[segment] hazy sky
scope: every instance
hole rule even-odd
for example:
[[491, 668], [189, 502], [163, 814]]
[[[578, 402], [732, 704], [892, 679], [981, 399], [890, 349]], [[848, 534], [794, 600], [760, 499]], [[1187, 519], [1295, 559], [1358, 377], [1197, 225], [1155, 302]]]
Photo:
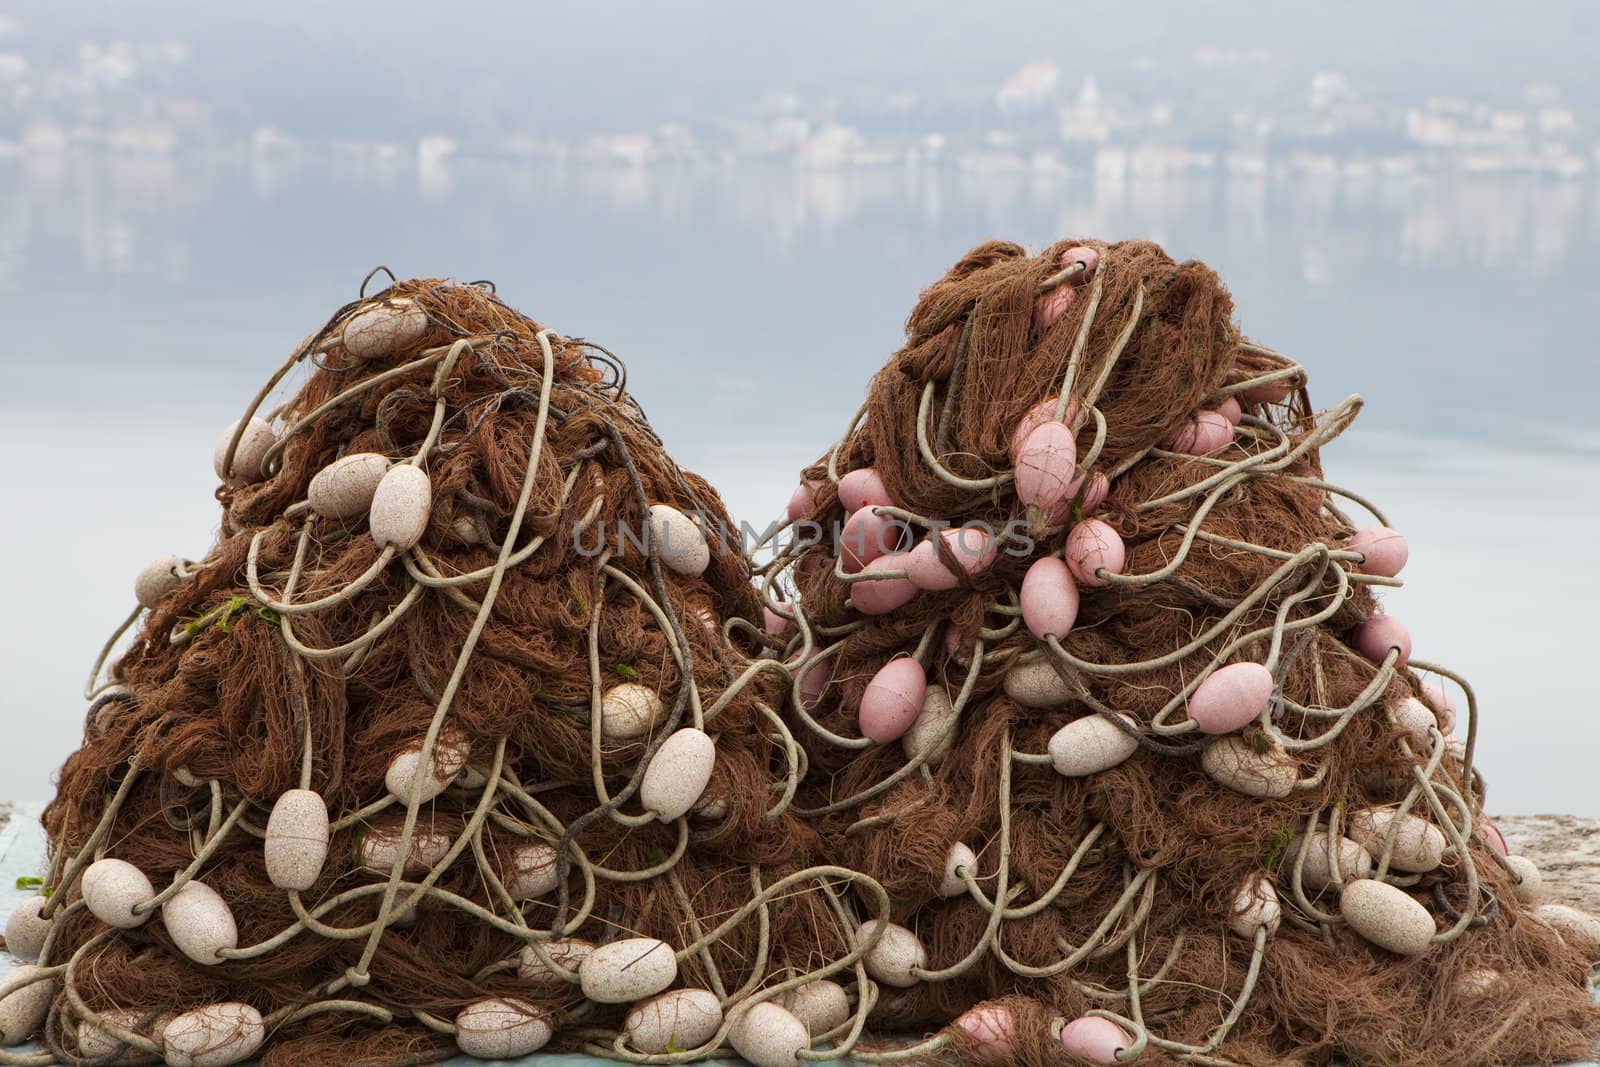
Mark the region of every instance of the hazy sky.
[[171, 86], [202, 98], [224, 124], [276, 123], [306, 133], [411, 133], [434, 126], [463, 130], [487, 125], [553, 132], [659, 123], [741, 111], [770, 90], [788, 90], [811, 102], [834, 102], [847, 115], [868, 116], [893, 94], [908, 93], [953, 115], [988, 104], [1004, 75], [1029, 60], [1057, 61], [1069, 85], [1091, 71], [1131, 92], [1143, 87], [1200, 96], [1218, 73], [1194, 63], [1195, 48], [1266, 49], [1271, 56], [1229, 76], [1231, 98], [1270, 100], [1303, 94], [1307, 77], [1318, 69], [1342, 69], [1373, 97], [1415, 99], [1443, 92], [1510, 104], [1530, 81], [1556, 83], [1570, 103], [1593, 105], [1600, 97], [1600, 6], [1586, 0], [1415, 5], [1359, 0], [1331, 6], [1232, 1], [1097, 6], [1003, 0], [966, 4], [887, 0], [813, 0], [799, 4], [632, 0], [587, 4], [497, 2], [399, 6], [368, 0], [334, 4], [291, 0], [236, 0], [225, 5], [187, 0], [154, 0], [134, 5], [101, 0], [25, 0], [9, 5], [17, 29], [0, 43], [43, 58], [71, 55], [82, 41], [181, 42], [191, 51]]

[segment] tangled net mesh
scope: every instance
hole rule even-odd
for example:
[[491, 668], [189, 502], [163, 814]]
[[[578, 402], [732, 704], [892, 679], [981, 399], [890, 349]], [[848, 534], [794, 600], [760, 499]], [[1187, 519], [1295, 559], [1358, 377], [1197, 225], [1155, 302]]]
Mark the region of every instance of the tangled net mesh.
[[[830, 974], [865, 982], [850, 932], [865, 915], [888, 915], [882, 888], [825, 861], [816, 832], [791, 810], [801, 755], [778, 712], [787, 681], [783, 666], [726, 636], [722, 620], [759, 611], [743, 555], [673, 542], [657, 516], [728, 526], [721, 500], [702, 479], [674, 465], [630, 395], [620, 362], [595, 344], [558, 335], [501, 303], [490, 286], [415, 279], [347, 304], [293, 352], [218, 447], [222, 533], [203, 560], [159, 559], [140, 575], [133, 644], [109, 669], [94, 665], [83, 745], [66, 762], [44, 820], [52, 851], [44, 894], [18, 910], [38, 928], [31, 947], [13, 922], [9, 947], [36, 958], [0, 991], [45, 1007], [39, 1052], [2, 1053], [5, 1062], [121, 1062], [163, 1056], [171, 1063], [398, 1063], [438, 1061], [457, 1051], [511, 1056], [545, 1045], [634, 1061], [706, 1057], [755, 1006], [816, 994]], [[632, 1004], [671, 985], [708, 991], [630, 1026]], [[108, 905], [119, 862], [133, 865], [134, 891]], [[310, 368], [303, 385], [274, 408], [266, 405], [296, 368]], [[834, 1007], [824, 1032], [852, 1026]], [[8, 1043], [36, 1027], [7, 1024]]]
[[[1353, 422], [1359, 397], [1315, 411], [1299, 364], [1238, 334], [1221, 279], [1201, 262], [1175, 262], [1152, 242], [1068, 240], [1031, 257], [1015, 243], [989, 242], [968, 252], [913, 308], [903, 346], [876, 375], [843, 437], [808, 470], [759, 572], [769, 650], [794, 665], [790, 706], [809, 769], [795, 804], [846, 864], [888, 890], [896, 929], [867, 956], [868, 974], [889, 986], [870, 1016], [873, 1027], [939, 1031], [916, 1051], [952, 1048], [975, 1062], [1112, 1062], [1436, 1064], [1553, 1063], [1591, 1057], [1599, 1020], [1588, 983], [1600, 952], [1600, 923], [1543, 897], [1533, 865], [1511, 856], [1483, 814], [1484, 780], [1472, 767], [1478, 708], [1469, 685], [1448, 668], [1410, 659], [1410, 639], [1373, 596], [1399, 569], [1377, 558], [1398, 539], [1375, 504], [1324, 480], [1318, 450]], [[1259, 686], [1220, 723], [1213, 714], [1242, 670]], [[1466, 741], [1451, 738], [1456, 696], [1467, 698]], [[1379, 525], [1362, 533], [1341, 507], [1369, 510]]]
[[[1377, 507], [1324, 480], [1317, 450], [1351, 424], [1358, 398], [1315, 412], [1297, 363], [1240, 337], [1217, 275], [1144, 242], [1072, 241], [1031, 257], [1012, 243], [980, 245], [925, 293], [843, 438], [812, 468], [758, 566], [727, 545], [732, 522], [708, 484], [671, 463], [604, 348], [554, 333], [503, 304], [486, 283], [400, 282], [348, 304], [292, 352], [218, 447], [222, 535], [202, 561], [162, 558], [140, 575], [133, 644], [100, 677], [120, 630], [92, 670], [84, 736], [44, 817], [52, 848], [46, 888], [7, 923], [8, 948], [33, 961], [0, 984], [0, 1027], [7, 1044], [36, 1034], [40, 1051], [0, 1051], [0, 1063], [408, 1063], [562, 1048], [633, 1062], [689, 1062], [734, 1050], [760, 1067], [851, 1057], [865, 1063], [1554, 1063], [1591, 1055], [1599, 1017], [1589, 994], [1600, 924], [1543, 898], [1533, 866], [1503, 852], [1473, 767], [1476, 698], [1458, 674], [1420, 660], [1372, 594], [1399, 570], [1340, 507]], [[1465, 741], [1453, 739], [1453, 688], [1465, 697]], [[299, 367], [310, 371], [292, 396], [269, 404]], [[932, 534], [967, 523], [979, 545]]]

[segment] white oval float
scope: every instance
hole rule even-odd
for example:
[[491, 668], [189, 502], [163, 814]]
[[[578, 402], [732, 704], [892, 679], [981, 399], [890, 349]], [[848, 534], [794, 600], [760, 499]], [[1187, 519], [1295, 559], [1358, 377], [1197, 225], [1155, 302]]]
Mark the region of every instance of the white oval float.
[[624, 1026], [630, 1047], [653, 1056], [666, 1053], [670, 1047], [679, 1050], [696, 1049], [712, 1038], [722, 1024], [723, 1014], [719, 998], [709, 989], [689, 988], [666, 992], [635, 1006], [626, 1016]]
[[[545, 941], [542, 947], [552, 963], [567, 971], [577, 972], [585, 958], [595, 950], [596, 946], [587, 940], [572, 938]], [[552, 969], [532, 946], [526, 945], [518, 952], [518, 977], [526, 981], [559, 981], [565, 984], [567, 980]]]
[[346, 321], [340, 338], [347, 354], [358, 360], [369, 360], [386, 357], [417, 342], [429, 329], [429, 319], [423, 308], [407, 297], [393, 297], [359, 310]]
[[265, 1029], [262, 1017], [254, 1007], [242, 1003], [229, 1002], [207, 1005], [173, 1017], [161, 1031], [161, 1042], [168, 1067], [229, 1067], [250, 1058], [265, 1040]]
[[349, 519], [368, 513], [378, 487], [393, 464], [387, 457], [377, 453], [365, 452], [343, 456], [316, 474], [310, 482], [306, 498], [316, 514], [331, 519]]
[[430, 478], [421, 468], [411, 464], [400, 464], [389, 469], [378, 484], [369, 508], [370, 534], [379, 548], [393, 546], [397, 552], [407, 551], [419, 542], [427, 527], [432, 507], [432, 487]]
[[[1063, 726], [1052, 735], [1047, 746], [1053, 768], [1064, 777], [1081, 777], [1096, 774], [1116, 766], [1131, 757], [1139, 748], [1138, 740], [1103, 716], [1094, 714], [1073, 721]], [[1137, 730], [1137, 723], [1124, 713], [1117, 717], [1131, 728]]]
[[458, 733], [447, 728], [441, 730], [432, 748], [430, 766], [424, 769], [421, 764], [421, 739], [412, 747], [398, 754], [392, 759], [385, 776], [386, 790], [403, 805], [409, 803], [412, 789], [419, 788], [420, 803], [427, 803], [443, 792], [464, 768], [471, 753], [470, 743]]
[[804, 1023], [790, 1012], [772, 1001], [765, 1001], [752, 1007], [735, 1023], [729, 1034], [729, 1040], [736, 1052], [753, 1067], [794, 1067], [801, 1062], [797, 1054], [810, 1046], [810, 1036]]
[[264, 842], [265, 863], [269, 878], [276, 887], [300, 891], [310, 888], [320, 875], [329, 849], [330, 823], [326, 803], [318, 793], [306, 789], [290, 789], [279, 796], [268, 819]]
[[[46, 1019], [55, 995], [57, 983], [54, 978], [42, 977], [13, 991], [0, 1000], [0, 1045], [8, 1047], [23, 1043], [42, 1027]], [[28, 962], [4, 974], [4, 980], [8, 983], [45, 974], [47, 969]]]
[[557, 852], [551, 846], [542, 842], [519, 845], [512, 853], [506, 886], [508, 892], [515, 901], [526, 901], [536, 899], [554, 891], [559, 885]]
[[677, 978], [677, 964], [674, 951], [667, 943], [653, 938], [636, 937], [623, 939], [598, 947], [583, 960], [579, 968], [580, 982], [585, 997], [599, 1003], [627, 1003], [648, 997], [667, 988]]
[[[388, 875], [400, 858], [401, 835], [399, 826], [393, 828], [368, 827], [361, 836], [360, 848], [362, 866], [373, 872]], [[419, 826], [414, 828], [410, 847], [405, 856], [405, 869], [409, 872], [419, 873], [431, 868], [443, 859], [451, 847], [452, 839], [447, 833], [426, 830]]]
[[812, 1038], [831, 1031], [845, 1022], [852, 1015], [847, 991], [837, 983], [823, 978], [799, 985], [786, 996], [785, 1008], [803, 1023]]
[[185, 562], [177, 555], [165, 555], [156, 558], [142, 568], [135, 580], [135, 597], [140, 606], [150, 610], [156, 608], [160, 601], [183, 585], [186, 579], [178, 575], [177, 570]]
[[715, 742], [703, 731], [690, 727], [678, 730], [661, 745], [646, 770], [640, 786], [640, 801], [645, 810], [653, 812], [661, 822], [670, 822], [685, 815], [699, 800], [710, 780], [716, 756]]
[[920, 980], [912, 971], [916, 968], [923, 968], [926, 963], [926, 950], [919, 938], [906, 927], [880, 920], [870, 920], [857, 927], [857, 942], [866, 943], [880, 924], [884, 927], [881, 937], [867, 952], [862, 961], [869, 975], [882, 984], [902, 988], [913, 986]]
[[1233, 902], [1229, 917], [1229, 929], [1236, 935], [1252, 941], [1259, 929], [1265, 929], [1269, 938], [1276, 933], [1280, 924], [1282, 910], [1278, 896], [1271, 882], [1264, 878], [1252, 878], [1241, 886]]
[[976, 854], [967, 844], [958, 841], [952, 845], [946, 860], [943, 878], [937, 890], [940, 897], [953, 898], [967, 893], [967, 886], [963, 872], [969, 873], [976, 878], [978, 873]]
[[1007, 670], [1002, 683], [1005, 695], [1021, 706], [1034, 708], [1048, 708], [1062, 706], [1076, 698], [1078, 692], [1053, 668], [1048, 652], [1032, 659], [1016, 663]]
[[639, 683], [627, 682], [613, 687], [603, 694], [601, 704], [601, 732], [603, 737], [613, 740], [633, 740], [648, 734], [651, 728], [664, 711], [662, 700], [654, 691]]
[[1370, 879], [1358, 879], [1347, 883], [1341, 893], [1340, 908], [1344, 919], [1356, 933], [1375, 945], [1401, 955], [1414, 956], [1426, 952], [1436, 931], [1435, 921], [1427, 909], [1402, 890], [1389, 884]]
[[1390, 864], [1396, 870], [1411, 873], [1426, 873], [1440, 866], [1446, 844], [1443, 832], [1425, 820], [1409, 813], [1403, 815], [1393, 809], [1361, 809], [1351, 814], [1348, 825], [1349, 836], [1364, 847], [1375, 860], [1380, 859], [1385, 846], [1385, 838], [1392, 833], [1394, 838]]
[[49, 899], [42, 895], [34, 895], [22, 900], [8, 917], [4, 931], [6, 951], [21, 961], [32, 962], [37, 960], [51, 926], [51, 921], [42, 917], [41, 910]]
[[476, 1058], [494, 1060], [513, 1059], [530, 1054], [543, 1047], [553, 1037], [553, 1031], [542, 1011], [527, 1002], [512, 998], [491, 998], [469, 1004], [458, 1013], [455, 1020], [457, 1045], [461, 1052]]
[[662, 563], [676, 573], [692, 577], [702, 575], [710, 563], [710, 548], [702, 531], [687, 515], [669, 505], [655, 504], [650, 507], [648, 519], [649, 546], [659, 554]]
[[161, 906], [163, 923], [174, 944], [188, 957], [197, 963], [209, 966], [224, 962], [217, 954], [220, 950], [236, 948], [238, 943], [237, 926], [230, 907], [216, 891], [201, 881], [191, 879]]
[[99, 920], [111, 926], [126, 929], [138, 927], [148, 920], [153, 911], [133, 912], [134, 905], [150, 901], [155, 895], [152, 884], [144, 873], [128, 861], [107, 858], [96, 861], [84, 870], [80, 883], [80, 891], [87, 909]]
[[276, 444], [277, 438], [271, 424], [258, 416], [250, 416], [234, 453], [231, 469], [224, 471], [223, 465], [228, 448], [239, 425], [239, 420], [235, 420], [223, 433], [214, 450], [213, 467], [217, 477], [233, 487], [261, 481], [266, 475], [263, 465], [267, 452]]
[[[1317, 892], [1353, 879], [1369, 878], [1373, 869], [1372, 857], [1359, 843], [1347, 837], [1340, 837], [1336, 845], [1339, 877], [1336, 881], [1329, 857], [1329, 834], [1319, 830], [1308, 839], [1301, 835], [1294, 836], [1285, 850], [1281, 868], [1281, 877], [1287, 882], [1293, 878], [1296, 863], [1301, 863], [1300, 875], [1302, 888], [1311, 892]], [[1305, 853], [1303, 862], [1298, 859], [1303, 848]]]
[[918, 716], [901, 738], [902, 749], [909, 760], [926, 754], [926, 764], [931, 768], [937, 768], [954, 745], [959, 729], [950, 728], [951, 721], [956, 715], [948, 690], [943, 685], [931, 685], [926, 690]]
[[1511, 855], [1503, 858], [1507, 867], [1517, 880], [1514, 892], [1519, 901], [1531, 905], [1536, 905], [1544, 902], [1547, 895], [1544, 888], [1542, 873], [1533, 861], [1521, 855]]
[[1298, 766], [1279, 747], [1270, 747], [1264, 752], [1258, 752], [1240, 735], [1227, 735], [1211, 743], [1201, 753], [1201, 765], [1206, 774], [1219, 784], [1245, 795], [1266, 798], [1283, 798], [1293, 793], [1298, 780]]

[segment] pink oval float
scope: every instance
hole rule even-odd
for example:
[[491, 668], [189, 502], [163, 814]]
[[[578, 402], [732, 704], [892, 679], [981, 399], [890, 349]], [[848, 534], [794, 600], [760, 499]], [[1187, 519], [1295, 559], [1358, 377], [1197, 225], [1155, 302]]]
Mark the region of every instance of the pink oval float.
[[867, 685], [860, 701], [859, 724], [863, 736], [879, 744], [887, 743], [899, 739], [914, 723], [921, 709], [927, 686], [926, 675], [920, 663], [908, 656], [891, 661], [879, 670]]
[[1096, 471], [1088, 476], [1088, 484], [1083, 489], [1083, 497], [1081, 505], [1081, 509], [1086, 515], [1098, 510], [1105, 501], [1109, 493], [1109, 478], [1102, 472]]
[[1037, 331], [1042, 333], [1053, 325], [1070, 306], [1076, 295], [1075, 289], [1091, 280], [1098, 266], [1100, 257], [1097, 250], [1084, 246], [1075, 246], [1060, 253], [1058, 269], [1064, 269], [1075, 262], [1082, 262], [1086, 269], [1038, 298], [1035, 303], [1034, 321]]
[[[863, 614], [878, 615], [889, 613], [911, 601], [918, 593], [917, 587], [904, 577], [862, 579], [851, 584], [850, 599], [855, 609]], [[861, 568], [860, 573], [866, 575], [887, 571], [904, 570], [909, 553], [891, 553], [874, 559]]]
[[954, 1025], [966, 1032], [976, 1045], [975, 1054], [985, 1064], [1011, 1064], [1015, 1058], [1015, 1019], [1010, 1007], [1006, 1004], [990, 1002], [977, 1005], [967, 1010], [954, 1021]]
[[1233, 424], [1220, 412], [1207, 410], [1201, 412], [1172, 431], [1165, 440], [1171, 451], [1203, 456], [1213, 454], [1226, 448], [1233, 440]]
[[964, 526], [943, 530], [940, 535], [957, 562], [969, 576], [975, 576], [984, 572], [994, 563], [998, 550], [994, 537], [986, 530], [976, 526]]
[[934, 542], [929, 538], [917, 544], [908, 555], [906, 566], [908, 580], [919, 589], [926, 591], [947, 591], [959, 586], [959, 579], [945, 567], [939, 558]]
[[[791, 620], [779, 614], [770, 607], [763, 605], [763, 621], [765, 633], [775, 636], [780, 636], [785, 633], [794, 625]], [[793, 606], [789, 601], [779, 601], [778, 606], [784, 610], [792, 612]]]
[[795, 489], [787, 505], [787, 516], [790, 522], [797, 522], [807, 518], [811, 515], [815, 507], [814, 490], [814, 483], [809, 481], [802, 481]]
[[1287, 400], [1293, 390], [1290, 380], [1280, 380], [1255, 386], [1243, 391], [1242, 396], [1245, 401], [1258, 404], [1280, 404]]
[[1121, 574], [1126, 560], [1126, 548], [1120, 535], [1106, 522], [1096, 519], [1088, 519], [1075, 525], [1069, 533], [1064, 550], [1065, 560], [1072, 575], [1081, 586], [1104, 587], [1110, 583], [1099, 577], [1097, 573], [1101, 568], [1111, 574]]
[[1194, 417], [1190, 417], [1172, 429], [1161, 439], [1160, 446], [1171, 451], [1192, 454], [1197, 432], [1198, 424]]
[[1238, 399], [1232, 396], [1227, 396], [1218, 406], [1216, 410], [1233, 426], [1237, 426], [1242, 421], [1242, 409]]
[[1421, 683], [1422, 698], [1436, 714], [1442, 711], [1452, 714], [1456, 711], [1456, 704], [1448, 689], [1442, 680], [1435, 678], [1424, 678]]
[[1077, 478], [1068, 486], [1069, 498], [1048, 513], [1051, 525], [1064, 525], [1071, 517], [1071, 503], [1082, 493], [1079, 512], [1085, 516], [1091, 515], [1101, 507], [1109, 492], [1109, 480], [1103, 472], [1095, 471], [1088, 475]]
[[1082, 1016], [1066, 1024], [1060, 1034], [1061, 1043], [1067, 1052], [1098, 1064], [1111, 1065], [1117, 1064], [1116, 1053], [1133, 1046], [1133, 1037], [1116, 1023], [1098, 1016]]
[[1015, 488], [1018, 499], [1024, 504], [1035, 506], [1047, 513], [1052, 513], [1072, 500], [1071, 486], [1075, 481], [1076, 449], [1071, 431], [1062, 423], [1051, 422], [1037, 427], [1025, 439], [1015, 461]]
[[1479, 825], [1479, 833], [1491, 850], [1498, 854], [1502, 858], [1506, 858], [1509, 854], [1508, 846], [1502, 834], [1489, 819], [1483, 818]]
[[1069, 398], [1065, 412], [1060, 420], [1055, 419], [1055, 407], [1058, 401], [1057, 395], [1046, 398], [1027, 412], [1019, 422], [1009, 440], [1008, 452], [1014, 465], [1027, 437], [1039, 426], [1058, 421], [1070, 427], [1077, 414], [1078, 406], [1076, 398]]
[[1238, 730], [1257, 718], [1270, 701], [1274, 685], [1273, 675], [1261, 663], [1241, 662], [1222, 667], [1201, 682], [1188, 701], [1189, 716], [1197, 723], [1202, 734], [1222, 734]]
[[1073, 246], [1062, 253], [1060, 259], [1061, 268], [1064, 269], [1074, 262], [1080, 262], [1084, 264], [1085, 270], [1074, 278], [1074, 283], [1081, 285], [1091, 280], [1097, 269], [1100, 259], [1100, 252], [1092, 247], [1084, 246]]
[[828, 659], [804, 669], [799, 678], [799, 692], [802, 705], [807, 710], [814, 709], [832, 677], [834, 659]]
[[873, 505], [864, 507], [851, 514], [838, 535], [838, 550], [845, 573], [857, 573], [869, 562], [896, 549], [904, 526], [898, 520], [876, 514]]
[[[990, 567], [998, 553], [994, 538], [986, 531], [973, 526], [943, 530], [940, 535], [962, 569], [969, 576], [981, 573]], [[906, 565], [908, 579], [920, 589], [928, 591], [944, 591], [956, 588], [960, 584], [957, 576], [950, 571], [940, 557], [936, 544], [930, 537], [917, 545], [909, 554]]]
[[1050, 328], [1068, 309], [1075, 297], [1075, 293], [1071, 285], [1064, 283], [1038, 298], [1035, 305], [1034, 320], [1036, 331], [1041, 334]]
[[868, 467], [849, 472], [841, 478], [838, 487], [838, 497], [846, 512], [857, 513], [863, 507], [893, 504], [878, 472], [873, 468]]
[[1198, 429], [1195, 443], [1196, 455], [1210, 455], [1222, 450], [1232, 443], [1234, 434], [1234, 424], [1219, 411], [1201, 411], [1197, 417]]
[[1421, 681], [1421, 699], [1435, 713], [1441, 732], [1447, 736], [1453, 733], [1455, 727], [1457, 707], [1456, 702], [1442, 679], [1429, 677]]
[[1023, 579], [1019, 596], [1024, 623], [1034, 636], [1041, 639], [1047, 636], [1065, 637], [1074, 625], [1079, 605], [1079, 592], [1068, 567], [1062, 559], [1052, 556], [1038, 559], [1030, 566]]
[[1402, 668], [1408, 663], [1412, 648], [1411, 638], [1407, 629], [1399, 620], [1387, 615], [1373, 615], [1355, 629], [1353, 640], [1354, 647], [1365, 656], [1375, 662], [1381, 662], [1392, 648], [1398, 649], [1400, 654], [1395, 664], [1396, 669]]
[[1364, 528], [1353, 535], [1345, 545], [1349, 551], [1362, 553], [1365, 558], [1357, 567], [1362, 573], [1390, 578], [1398, 576], [1408, 560], [1408, 544], [1405, 537], [1393, 529], [1383, 526]]

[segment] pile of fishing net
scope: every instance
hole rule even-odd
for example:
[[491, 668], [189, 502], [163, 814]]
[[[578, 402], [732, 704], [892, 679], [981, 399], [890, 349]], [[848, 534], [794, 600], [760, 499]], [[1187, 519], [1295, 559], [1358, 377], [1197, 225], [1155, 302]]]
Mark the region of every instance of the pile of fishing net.
[[[1412, 659], [1410, 636], [1374, 595], [1397, 582], [1407, 547], [1374, 504], [1324, 479], [1318, 450], [1352, 423], [1360, 398], [1314, 410], [1300, 365], [1239, 335], [1222, 282], [1201, 262], [1175, 262], [1151, 242], [1065, 241], [1032, 258], [1009, 242], [974, 248], [916, 303], [904, 345], [878, 374], [841, 440], [805, 473], [788, 510], [793, 523], [759, 571], [770, 651], [792, 665], [791, 726], [808, 765], [796, 802], [837, 859], [888, 890], [893, 921], [869, 925], [870, 1027], [934, 1035], [896, 1056], [934, 1058], [947, 1048], [982, 1063], [1302, 1063], [1342, 1058], [1361, 1065], [1554, 1063], [1591, 1057], [1600, 1019], [1587, 986], [1600, 952], [1600, 922], [1546, 898], [1536, 866], [1512, 854], [1483, 814], [1484, 782], [1472, 765], [1477, 712], [1471, 688], [1450, 669]], [[1465, 742], [1451, 736], [1464, 697]]]
[[1398, 582], [1407, 547], [1374, 504], [1323, 479], [1318, 449], [1351, 424], [1359, 399], [1313, 411], [1302, 367], [1239, 336], [1219, 278], [1148, 243], [1064, 242], [1033, 258], [1009, 243], [979, 246], [927, 292], [842, 440], [804, 474], [785, 528], [749, 562], [716, 493], [667, 457], [609, 352], [512, 311], [486, 283], [402, 282], [348, 304], [293, 351], [217, 447], [221, 535], [203, 559], [158, 558], [137, 577], [136, 607], [92, 671], [83, 746], [68, 759], [44, 821], [52, 847], [41, 890], [8, 918], [5, 947], [28, 963], [0, 979], [0, 1037], [4, 1063], [397, 1064], [570, 1049], [630, 1062], [677, 1063], [736, 1052], [759, 1067], [850, 1057], [869, 1063], [1549, 1063], [1589, 1056], [1600, 1021], [1589, 994], [1600, 922], [1545, 897], [1537, 867], [1507, 850], [1484, 814], [1473, 691], [1449, 669], [1410, 658], [1410, 637], [1373, 594]]
[[547, 1045], [633, 1061], [704, 1058], [730, 1043], [759, 1063], [794, 1063], [796, 1050], [862, 1029], [845, 987], [865, 984], [855, 928], [889, 913], [883, 889], [838, 866], [791, 806], [803, 759], [779, 713], [788, 678], [779, 662], [759, 656], [759, 628], [724, 621], [760, 614], [746, 558], [719, 535], [730, 525], [718, 496], [699, 478], [675, 466], [626, 389], [621, 363], [593, 343], [556, 334], [500, 302], [487, 283], [402, 282], [345, 306], [292, 353], [217, 448], [221, 533], [204, 559], [159, 558], [138, 575], [131, 647], [92, 673], [83, 746], [67, 760], [44, 820], [51, 848], [43, 889], [8, 919], [7, 948], [27, 961], [0, 984], [0, 1032], [7, 1046], [36, 1037], [40, 1050], [0, 1052], [0, 1062], [227, 1064], [389, 1064], [521, 1055]]

